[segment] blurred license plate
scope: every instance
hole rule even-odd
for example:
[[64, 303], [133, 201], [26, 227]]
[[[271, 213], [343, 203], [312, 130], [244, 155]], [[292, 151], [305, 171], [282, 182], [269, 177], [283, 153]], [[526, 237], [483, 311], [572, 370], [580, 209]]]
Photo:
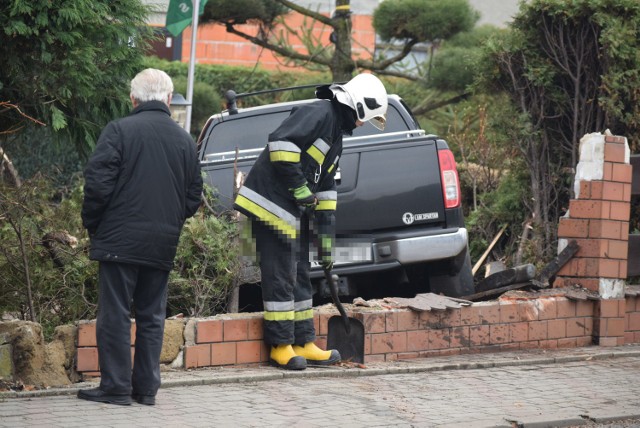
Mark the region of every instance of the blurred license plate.
[[[370, 242], [355, 242], [339, 241], [334, 250], [334, 265], [365, 263], [373, 261], [372, 246]], [[312, 249], [311, 260], [315, 260], [311, 264], [312, 267], [316, 267], [320, 265], [317, 261], [317, 253], [315, 249]]]

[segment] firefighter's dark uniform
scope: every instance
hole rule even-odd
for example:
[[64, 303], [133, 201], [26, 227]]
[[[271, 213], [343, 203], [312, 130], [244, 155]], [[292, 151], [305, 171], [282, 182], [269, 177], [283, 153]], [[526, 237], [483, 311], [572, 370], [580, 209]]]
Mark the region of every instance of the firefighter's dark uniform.
[[[267, 146], [255, 163], [238, 193], [234, 207], [252, 219], [254, 233], [261, 272], [264, 309], [264, 341], [271, 345], [291, 344], [302, 345], [315, 340], [312, 304], [312, 288], [309, 278], [310, 263], [308, 259], [309, 217], [313, 218], [316, 234], [334, 237], [337, 195], [334, 177], [342, 150], [342, 137], [345, 132], [349, 133], [356, 127], [354, 111], [336, 101], [323, 99], [294, 108], [289, 116], [269, 137]], [[305, 184], [318, 199], [313, 215], [309, 216], [300, 209], [291, 191]]]

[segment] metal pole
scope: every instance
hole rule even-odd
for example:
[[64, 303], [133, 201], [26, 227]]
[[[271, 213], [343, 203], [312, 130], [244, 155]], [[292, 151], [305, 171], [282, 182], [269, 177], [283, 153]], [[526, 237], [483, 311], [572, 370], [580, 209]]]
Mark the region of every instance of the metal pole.
[[192, 0], [192, 26], [191, 45], [187, 84], [187, 95], [186, 99], [189, 104], [186, 110], [185, 128], [188, 132], [190, 131], [191, 123], [193, 99], [193, 92], [195, 68], [195, 57], [197, 32], [199, 12], [199, 0]]

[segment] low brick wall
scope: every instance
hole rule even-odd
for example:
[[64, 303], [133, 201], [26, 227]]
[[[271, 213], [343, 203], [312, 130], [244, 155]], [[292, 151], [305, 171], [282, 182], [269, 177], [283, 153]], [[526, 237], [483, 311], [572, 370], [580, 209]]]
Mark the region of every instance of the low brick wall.
[[[363, 322], [365, 329], [365, 363], [468, 353], [480, 353], [537, 348], [545, 349], [582, 347], [591, 345], [614, 346], [640, 342], [640, 296], [628, 296], [624, 299], [594, 300], [571, 300], [564, 297], [551, 297], [526, 300], [504, 300], [478, 303], [458, 309], [418, 312], [408, 309], [385, 309], [355, 308], [349, 315]], [[262, 313], [247, 314], [221, 315], [206, 319], [193, 319], [187, 324], [185, 336], [194, 338], [183, 349], [184, 367], [188, 369], [213, 366], [236, 366], [267, 363], [268, 351], [262, 340]], [[86, 376], [99, 375], [94, 322], [79, 324], [76, 370]], [[326, 344], [328, 319], [336, 314], [323, 309], [316, 309], [314, 321], [318, 336], [317, 343], [324, 348]], [[135, 336], [135, 325], [132, 325], [132, 341]]]

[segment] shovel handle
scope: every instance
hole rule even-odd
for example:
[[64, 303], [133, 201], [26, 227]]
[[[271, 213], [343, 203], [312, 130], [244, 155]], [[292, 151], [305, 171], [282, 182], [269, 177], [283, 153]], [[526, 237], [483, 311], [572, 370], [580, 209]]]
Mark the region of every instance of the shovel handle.
[[338, 287], [329, 269], [323, 269], [326, 281], [328, 282], [333, 302], [337, 308], [343, 320], [347, 334], [351, 333], [350, 332], [350, 325], [349, 321], [348, 316], [342, 304], [339, 299], [338, 291]]

